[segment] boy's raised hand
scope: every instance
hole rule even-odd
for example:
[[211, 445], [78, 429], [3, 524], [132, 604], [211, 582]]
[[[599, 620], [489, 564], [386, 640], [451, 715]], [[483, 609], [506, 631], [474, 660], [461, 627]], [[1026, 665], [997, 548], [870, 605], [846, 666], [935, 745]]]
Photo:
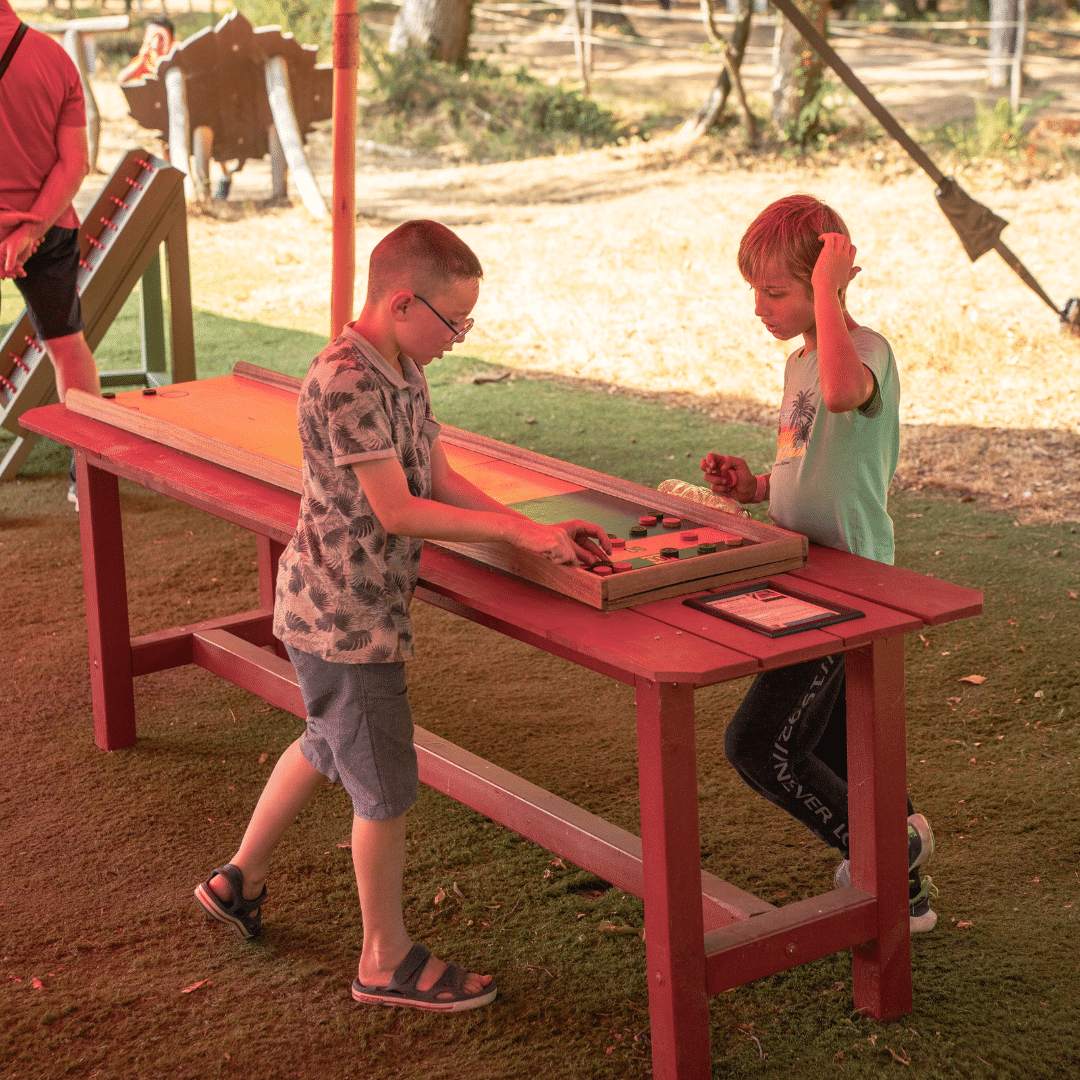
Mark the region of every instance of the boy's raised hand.
[[524, 518], [514, 545], [543, 556], [558, 564], [579, 564], [590, 567], [598, 563], [610, 561], [610, 542], [605, 531], [596, 525], [577, 519], [551, 525], [542, 525]]
[[706, 481], [710, 483], [713, 492], [736, 500], [741, 503], [752, 501], [756, 492], [757, 480], [743, 458], [708, 453], [702, 460], [700, 466]]
[[850, 238], [838, 233], [824, 233], [817, 238], [824, 243], [811, 276], [811, 284], [816, 296], [822, 292], [833, 295], [838, 295], [861, 270], [854, 262], [857, 248], [851, 243]]

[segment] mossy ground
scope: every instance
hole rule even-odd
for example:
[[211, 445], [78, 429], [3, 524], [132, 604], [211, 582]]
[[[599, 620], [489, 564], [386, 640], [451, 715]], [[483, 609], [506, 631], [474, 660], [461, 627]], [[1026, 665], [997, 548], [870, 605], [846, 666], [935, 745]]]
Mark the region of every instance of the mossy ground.
[[[248, 945], [202, 917], [190, 898], [194, 883], [230, 855], [277, 755], [299, 731], [297, 720], [201, 670], [181, 667], [137, 680], [138, 746], [107, 755], [93, 746], [77, 520], [64, 500], [64, 451], [42, 445], [24, 477], [0, 490], [4, 641], [0, 725], [2, 864], [0, 939], [0, 1077], [361, 1076], [372, 1078], [644, 1078], [651, 1065], [642, 941], [603, 926], [642, 926], [642, 903], [427, 788], [410, 821], [406, 906], [410, 928], [436, 951], [497, 974], [501, 993], [494, 1007], [452, 1018], [355, 1007], [347, 992], [362, 938], [347, 843], [349, 807], [340, 789], [328, 789], [311, 802], [281, 846], [272, 875], [264, 938]], [[1080, 1065], [1076, 938], [1080, 697], [1080, 544], [1074, 525], [1020, 527], [976, 502], [901, 494], [892, 499], [899, 565], [985, 591], [984, 615], [910, 636], [907, 643], [908, 766], [912, 797], [934, 824], [939, 846], [929, 870], [940, 887], [938, 929], [913, 941], [914, 1013], [890, 1025], [853, 1014], [850, 960], [844, 953], [722, 995], [710, 1003], [714, 1076], [1053, 1078], [1072, 1076]], [[411, 699], [418, 723], [629, 829], [638, 815], [632, 691], [601, 677], [419, 603], [419, 656], [410, 669]], [[653, 485], [671, 475], [694, 480], [699, 455], [720, 444], [767, 463], [773, 434], [754, 425], [721, 425], [687, 408], [525, 376], [477, 385], [470, 376], [492, 369], [467, 357], [442, 360], [431, 372], [436, 414], [446, 421]], [[255, 603], [254, 544], [242, 531], [127, 483], [122, 488], [133, 634], [240, 610]], [[722, 729], [746, 685], [740, 681], [697, 694], [703, 866], [777, 904], [826, 890], [836, 857], [745, 788], [722, 759]], [[262, 362], [301, 375], [321, 338], [198, 314], [200, 374], [225, 372], [240, 341], [258, 341]], [[120, 337], [106, 363], [124, 364]]]

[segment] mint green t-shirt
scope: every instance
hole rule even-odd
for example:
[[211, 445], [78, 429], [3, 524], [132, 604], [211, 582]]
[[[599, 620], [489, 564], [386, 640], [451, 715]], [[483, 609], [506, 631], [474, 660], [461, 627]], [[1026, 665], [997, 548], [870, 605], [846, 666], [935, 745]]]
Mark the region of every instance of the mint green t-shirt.
[[779, 417], [777, 456], [771, 475], [769, 516], [779, 527], [806, 535], [811, 542], [848, 551], [890, 565], [894, 558], [893, 525], [887, 511], [887, 493], [898, 462], [900, 381], [890, 345], [881, 335], [863, 326], [851, 332], [852, 341], [864, 365], [874, 374], [876, 392], [865, 407], [840, 414], [830, 413], [822, 402], [816, 350], [801, 357], [797, 351], [787, 359], [783, 401]]

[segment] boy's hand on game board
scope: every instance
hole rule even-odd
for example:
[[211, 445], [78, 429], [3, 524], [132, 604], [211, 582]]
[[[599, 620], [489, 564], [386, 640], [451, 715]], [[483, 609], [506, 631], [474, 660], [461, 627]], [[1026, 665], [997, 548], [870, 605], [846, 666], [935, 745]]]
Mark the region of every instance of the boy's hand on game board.
[[588, 567], [598, 563], [610, 561], [610, 542], [605, 531], [597, 526], [580, 520], [573, 520], [553, 525], [543, 525], [524, 520], [515, 542], [516, 546], [543, 556], [558, 564], [580, 564]]
[[741, 503], [751, 502], [756, 492], [757, 481], [744, 459], [711, 453], [701, 460], [700, 466], [705, 478], [714, 493], [734, 499]]
[[560, 523], [557, 527], [563, 529], [571, 539], [578, 552], [578, 561], [588, 566], [610, 562], [611, 548], [610, 540], [605, 530], [591, 523], [577, 519]]
[[811, 278], [811, 284], [816, 296], [820, 291], [837, 296], [862, 269], [854, 264], [856, 249], [848, 237], [838, 233], [825, 233], [818, 237], [824, 245], [817, 259]]

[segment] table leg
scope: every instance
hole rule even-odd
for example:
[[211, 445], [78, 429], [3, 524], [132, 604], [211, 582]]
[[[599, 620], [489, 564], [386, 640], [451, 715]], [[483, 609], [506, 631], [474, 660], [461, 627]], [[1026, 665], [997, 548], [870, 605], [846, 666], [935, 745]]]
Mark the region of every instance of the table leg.
[[[274, 609], [277, 576], [279, 559], [284, 550], [284, 544], [260, 534], [256, 536], [258, 563], [260, 608], [272, 613]], [[287, 658], [287, 653], [282, 642], [275, 640], [275, 652], [280, 657]]]
[[134, 745], [136, 736], [131, 649], [121, 517], [117, 476], [88, 464], [85, 453], [76, 452], [76, 463], [92, 696], [96, 745], [105, 750], [114, 750]]
[[878, 939], [853, 950], [854, 1003], [857, 1009], [879, 1019], [890, 1021], [912, 1011], [911, 962], [907, 883], [906, 830], [906, 762], [903, 636], [878, 640], [846, 654], [846, 680], [849, 756], [849, 812], [852, 885], [878, 897]]
[[637, 724], [647, 966], [654, 1076], [658, 1080], [708, 1080], [711, 1074], [702, 905], [693, 686], [689, 684], [662, 684], [639, 680], [637, 684]]

